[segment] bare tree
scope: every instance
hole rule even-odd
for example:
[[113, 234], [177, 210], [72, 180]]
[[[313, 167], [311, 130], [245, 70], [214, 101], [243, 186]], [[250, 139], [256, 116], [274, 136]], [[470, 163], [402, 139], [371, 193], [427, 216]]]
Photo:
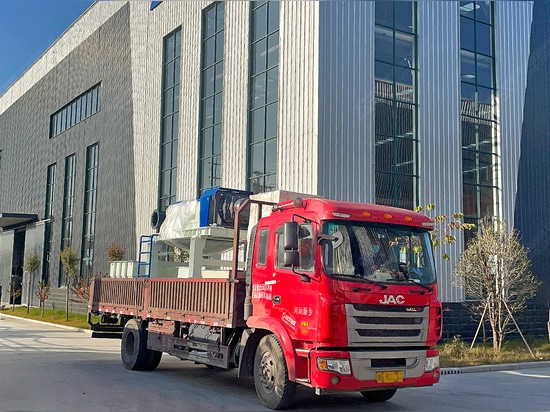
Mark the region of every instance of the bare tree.
[[27, 292], [27, 312], [28, 314], [30, 309], [31, 295], [31, 287], [33, 276], [34, 271], [40, 266], [40, 260], [35, 253], [31, 253], [25, 258], [24, 265], [24, 269], [29, 275], [28, 285]]
[[42, 317], [44, 317], [45, 306], [45, 302], [48, 298], [49, 300], [50, 292], [50, 282], [46, 282], [45, 280], [41, 280], [38, 284], [37, 286], [36, 295], [38, 298], [40, 302], [41, 314]]
[[62, 265], [66, 275], [66, 320], [68, 320], [69, 314], [69, 298], [70, 286], [74, 279], [76, 275], [76, 265], [78, 264], [79, 260], [72, 248], [68, 247], [60, 252], [60, 257]]
[[493, 217], [483, 219], [476, 235], [469, 242], [465, 251], [455, 269], [455, 276], [458, 284], [463, 287], [467, 297], [475, 301], [470, 307], [474, 313], [483, 319], [486, 313], [492, 330], [494, 351], [500, 351], [505, 335], [512, 331], [512, 322], [517, 327], [514, 316], [525, 308], [525, 301], [534, 296], [540, 283], [534, 276], [530, 269], [531, 263], [526, 250], [519, 241], [517, 231], [508, 228], [505, 222]]

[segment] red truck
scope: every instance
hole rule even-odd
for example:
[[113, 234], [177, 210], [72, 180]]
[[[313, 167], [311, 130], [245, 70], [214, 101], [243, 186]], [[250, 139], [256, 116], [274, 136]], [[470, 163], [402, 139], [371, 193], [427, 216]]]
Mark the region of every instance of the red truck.
[[[260, 216], [265, 203], [245, 198], [236, 207], [232, 244], [232, 264], [223, 277], [156, 278], [152, 276], [121, 279], [95, 278], [91, 286], [88, 318], [95, 336], [121, 337], [121, 361], [130, 370], [154, 370], [165, 353], [214, 368], [238, 368], [238, 376], [253, 376], [257, 395], [264, 406], [275, 410], [288, 408], [291, 404], [298, 384], [310, 387], [319, 395], [333, 391], [358, 391], [370, 402], [381, 402], [390, 399], [399, 388], [427, 386], [437, 383], [440, 377], [439, 354], [435, 346], [442, 334], [442, 309], [437, 297], [436, 273], [429, 232], [434, 223], [427, 216], [407, 210], [376, 205], [311, 198], [297, 198], [272, 205], [270, 215]], [[247, 233], [249, 241], [243, 239], [242, 221], [244, 213], [255, 203], [259, 203], [257, 222]], [[240, 270], [239, 255], [243, 258], [242, 242], [248, 244], [245, 270]]]

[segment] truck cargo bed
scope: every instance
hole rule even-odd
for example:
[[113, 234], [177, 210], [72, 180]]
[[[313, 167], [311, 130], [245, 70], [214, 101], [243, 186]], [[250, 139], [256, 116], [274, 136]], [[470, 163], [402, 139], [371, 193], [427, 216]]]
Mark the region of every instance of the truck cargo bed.
[[228, 327], [244, 326], [243, 311], [245, 292], [244, 272], [238, 272], [237, 279], [225, 278], [136, 278], [128, 279], [98, 278], [94, 279], [91, 285], [88, 311], [93, 314], [101, 314], [105, 313], [134, 316], [142, 318], [160, 319]]

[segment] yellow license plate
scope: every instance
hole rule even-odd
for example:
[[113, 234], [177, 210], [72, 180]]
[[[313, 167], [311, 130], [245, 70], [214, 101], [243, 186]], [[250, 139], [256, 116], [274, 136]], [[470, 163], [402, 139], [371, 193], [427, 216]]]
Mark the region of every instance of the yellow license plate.
[[390, 383], [403, 382], [403, 371], [381, 371], [376, 373], [377, 383]]

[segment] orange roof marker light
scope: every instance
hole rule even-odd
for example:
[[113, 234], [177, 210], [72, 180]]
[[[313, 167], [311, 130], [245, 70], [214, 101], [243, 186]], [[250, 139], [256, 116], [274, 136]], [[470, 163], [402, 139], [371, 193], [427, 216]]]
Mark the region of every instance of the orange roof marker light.
[[404, 221], [408, 222], [412, 222], [413, 220], [413, 218], [409, 216], [406, 216], [402, 219], [404, 219]]
[[393, 219], [393, 216], [392, 215], [388, 213], [384, 213], [383, 216], [385, 219], [389, 220]]
[[361, 216], [368, 218], [369, 218], [373, 215], [368, 211], [362, 211], [361, 214]]

